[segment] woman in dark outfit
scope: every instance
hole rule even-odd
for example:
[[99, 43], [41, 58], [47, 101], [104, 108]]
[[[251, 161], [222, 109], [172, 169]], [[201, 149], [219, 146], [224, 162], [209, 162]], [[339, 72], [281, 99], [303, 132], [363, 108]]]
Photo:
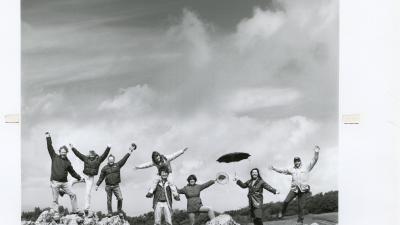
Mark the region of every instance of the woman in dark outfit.
[[254, 225], [262, 225], [262, 215], [263, 193], [263, 189], [265, 189], [275, 194], [279, 194], [279, 192], [264, 181], [261, 177], [258, 169], [256, 168], [255, 168], [250, 171], [251, 179], [247, 181], [244, 183], [240, 180], [235, 177], [234, 179], [241, 188], [248, 188], [249, 190], [248, 195], [250, 212], [251, 216], [253, 219]]
[[207, 212], [210, 219], [210, 220], [216, 217], [213, 210], [209, 207], [203, 206], [202, 201], [200, 197], [200, 192], [205, 189], [214, 184], [216, 180], [211, 180], [203, 184], [196, 184], [197, 180], [196, 176], [192, 174], [187, 179], [188, 183], [189, 184], [182, 188], [183, 189], [178, 189], [178, 193], [180, 194], [184, 194], [186, 196], [187, 200], [187, 212], [189, 216], [190, 224], [191, 225], [195, 224], [195, 213], [202, 212]]

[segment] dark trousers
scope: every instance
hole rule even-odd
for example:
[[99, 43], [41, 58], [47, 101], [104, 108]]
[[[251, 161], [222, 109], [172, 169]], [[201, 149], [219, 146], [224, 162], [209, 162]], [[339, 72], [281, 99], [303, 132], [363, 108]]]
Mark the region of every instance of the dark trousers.
[[254, 225], [263, 225], [262, 219], [260, 218], [254, 218], [253, 221]]
[[304, 210], [306, 195], [309, 192], [301, 192], [298, 188], [297, 193], [292, 190], [291, 189], [283, 203], [282, 210], [282, 215], [284, 215], [286, 211], [287, 207], [292, 200], [296, 197], [297, 197], [298, 209], [298, 218], [297, 222], [303, 222], [304, 218]]
[[105, 190], [107, 194], [107, 205], [108, 213], [111, 214], [112, 214], [112, 194], [114, 194], [118, 201], [117, 206], [118, 212], [121, 212], [122, 210], [122, 201], [123, 201], [121, 189], [120, 189], [119, 185], [112, 186], [106, 185]]

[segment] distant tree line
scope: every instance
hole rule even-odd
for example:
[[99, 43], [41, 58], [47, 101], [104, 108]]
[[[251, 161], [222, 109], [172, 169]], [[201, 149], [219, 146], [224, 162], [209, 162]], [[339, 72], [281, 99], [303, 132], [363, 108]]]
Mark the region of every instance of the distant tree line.
[[[319, 193], [315, 195], [309, 194], [310, 195], [307, 199], [305, 205], [305, 214], [309, 213], [316, 214], [332, 212], [338, 212], [338, 191], [331, 191], [324, 193]], [[282, 202], [271, 202], [269, 203], [263, 204], [263, 221], [267, 221], [276, 220], [282, 205]], [[127, 221], [132, 225], [154, 225], [154, 216], [152, 211], [138, 216], [132, 217], [126, 216]], [[231, 215], [235, 221], [241, 224], [246, 224], [250, 222], [248, 207], [237, 210], [227, 211], [224, 213]], [[184, 225], [190, 224], [185, 210], [174, 210], [173, 219], [173, 224]], [[21, 219], [26, 220], [35, 221], [42, 211], [49, 209], [40, 209], [39, 207], [35, 207], [33, 211], [26, 212], [22, 212]], [[297, 200], [293, 200], [288, 206], [286, 215], [296, 215], [297, 211]], [[197, 216], [196, 225], [205, 224], [208, 220], [207, 214], [203, 213]], [[68, 214], [68, 209], [60, 206], [60, 213], [64, 215]], [[103, 219], [106, 215], [99, 210], [96, 214], [99, 219]]]

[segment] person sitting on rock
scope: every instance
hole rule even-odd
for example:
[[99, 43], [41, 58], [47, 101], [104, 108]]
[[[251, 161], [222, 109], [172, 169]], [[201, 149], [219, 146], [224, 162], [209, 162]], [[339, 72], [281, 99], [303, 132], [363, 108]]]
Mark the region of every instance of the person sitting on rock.
[[148, 194], [146, 197], [150, 198], [153, 197], [153, 205], [155, 225], [161, 225], [161, 219], [164, 214], [165, 221], [168, 225], [172, 225], [172, 189], [168, 181], [169, 171], [170, 171], [167, 166], [161, 166], [159, 169], [159, 173], [160, 179], [155, 188], [153, 192]]
[[69, 144], [69, 145], [73, 152], [78, 158], [84, 162], [84, 166], [83, 173], [86, 175], [85, 180], [86, 184], [85, 201], [85, 213], [87, 216], [90, 208], [91, 192], [93, 187], [94, 181], [94, 176], [98, 175], [100, 165], [107, 157], [110, 151], [111, 147], [110, 145], [107, 145], [107, 147], [103, 154], [100, 156], [93, 150], [89, 151], [89, 155], [84, 155], [77, 150], [72, 144]]
[[236, 177], [234, 179], [241, 188], [248, 188], [249, 190], [248, 194], [250, 213], [253, 220], [254, 225], [263, 225], [262, 218], [263, 191], [263, 189], [265, 189], [275, 194], [280, 194], [277, 190], [273, 188], [262, 179], [259, 171], [256, 167], [250, 171], [250, 173], [251, 179], [247, 181], [244, 183]]
[[78, 180], [83, 181], [80, 175], [75, 172], [70, 161], [67, 157], [68, 149], [65, 145], [59, 148], [59, 154], [55, 153], [55, 151], [52, 144], [52, 140], [49, 132], [45, 132], [46, 139], [48, 152], [50, 156], [51, 160], [51, 175], [50, 179], [52, 192], [53, 203], [52, 207], [55, 212], [58, 213], [59, 203], [58, 201], [59, 197], [59, 192], [61, 189], [70, 197], [71, 201], [72, 211], [71, 213], [74, 214], [78, 213], [77, 198], [76, 193], [72, 192], [70, 184], [68, 182], [68, 173]]
[[108, 217], [112, 216], [112, 194], [114, 194], [118, 201], [117, 206], [118, 213], [123, 213], [122, 208], [123, 199], [121, 190], [119, 185], [121, 181], [120, 171], [135, 148], [136, 150], [136, 145], [132, 144], [129, 149], [129, 151], [119, 162], [115, 163], [115, 158], [113, 155], [109, 155], [108, 160], [108, 164], [103, 167], [99, 178], [96, 184], [96, 192], [104, 179], [106, 184], [105, 189], [107, 196], [107, 203]]
[[[142, 164], [134, 167], [136, 169], [143, 169], [155, 166], [158, 169], [157, 174], [160, 174], [160, 167], [162, 167], [166, 166], [168, 169], [169, 177], [168, 175], [168, 180], [169, 184], [172, 189], [172, 193], [175, 199], [179, 201], [179, 195], [175, 186], [173, 183], [172, 172], [172, 168], [170, 162], [174, 160], [180, 156], [187, 151], [188, 147], [184, 149], [176, 152], [172, 154], [166, 156], [159, 153], [160, 152], [154, 151], [152, 154], [152, 161], [145, 163]], [[152, 185], [147, 194], [146, 197], [150, 196], [151, 194], [155, 189], [160, 180], [161, 179], [159, 175], [157, 175], [154, 180]]]
[[215, 216], [214, 212], [210, 207], [204, 206], [203, 207], [202, 201], [200, 197], [200, 192], [214, 184], [216, 180], [211, 180], [203, 184], [196, 184], [197, 180], [197, 177], [193, 174], [187, 178], [188, 183], [189, 184], [182, 188], [183, 189], [178, 189], [178, 193], [180, 194], [184, 194], [186, 196], [187, 200], [187, 212], [189, 216], [190, 224], [190, 225], [194, 225], [195, 221], [195, 213], [202, 212], [207, 212], [210, 219], [211, 220], [215, 218]]
[[272, 170], [279, 173], [292, 176], [291, 188], [286, 198], [283, 203], [282, 209], [278, 217], [281, 218], [283, 217], [286, 211], [288, 204], [297, 196], [298, 212], [298, 217], [297, 222], [299, 225], [303, 224], [304, 216], [304, 211], [305, 199], [306, 195], [310, 192], [310, 185], [308, 184], [308, 180], [309, 174], [314, 167], [318, 160], [320, 147], [316, 145], [314, 148], [314, 156], [311, 162], [305, 167], [302, 166], [301, 158], [297, 157], [294, 158], [294, 164], [293, 168], [285, 169], [278, 169], [272, 166], [269, 168]]

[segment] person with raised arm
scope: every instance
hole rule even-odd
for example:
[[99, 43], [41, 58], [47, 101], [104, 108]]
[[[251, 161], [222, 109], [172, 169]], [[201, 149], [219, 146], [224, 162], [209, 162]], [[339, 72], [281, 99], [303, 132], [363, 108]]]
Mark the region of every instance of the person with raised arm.
[[168, 182], [172, 190], [173, 197], [177, 200], [179, 200], [179, 195], [176, 187], [173, 183], [172, 172], [171, 162], [186, 152], [188, 148], [184, 148], [184, 149], [176, 152], [172, 154], [166, 156], [156, 151], [155, 150], [152, 154], [152, 161], [144, 163], [140, 165], [133, 167], [137, 170], [138, 169], [143, 169], [153, 167], [153, 166], [157, 168], [157, 174], [155, 178], [151, 187], [146, 195], [146, 197], [152, 194], [161, 178], [159, 174], [160, 174], [160, 168], [165, 166], [168, 170], [169, 175], [168, 178]]
[[263, 180], [261, 176], [258, 168], [255, 168], [250, 171], [250, 179], [245, 182], [243, 182], [235, 176], [234, 181], [236, 181], [237, 185], [244, 189], [244, 188], [248, 188], [248, 198], [249, 202], [250, 214], [253, 219], [254, 225], [263, 225], [262, 218], [263, 192], [263, 188], [274, 194], [279, 194], [279, 192]]
[[211, 220], [215, 218], [215, 214], [213, 210], [209, 207], [205, 206], [203, 206], [202, 201], [200, 197], [200, 192], [214, 184], [217, 180], [211, 180], [205, 183], [201, 184], [196, 184], [197, 180], [197, 177], [193, 174], [187, 178], [187, 180], [188, 184], [182, 188], [177, 190], [179, 194], [183, 194], [186, 196], [187, 200], [187, 212], [189, 216], [190, 224], [190, 225], [194, 225], [195, 221], [195, 213], [199, 213], [206, 212]]
[[100, 157], [94, 150], [90, 150], [88, 155], [85, 155], [80, 152], [71, 144], [69, 144], [70, 148], [71, 148], [73, 153], [82, 161], [84, 162], [84, 166], [83, 173], [84, 174], [86, 175], [85, 180], [86, 185], [85, 198], [85, 206], [84, 211], [87, 216], [90, 208], [91, 197], [91, 193], [94, 185], [94, 177], [98, 174], [100, 165], [107, 157], [110, 151], [111, 147], [110, 145], [106, 145], [108, 146]]
[[114, 194], [117, 199], [117, 209], [119, 214], [123, 214], [122, 207], [123, 199], [121, 190], [119, 185], [121, 181], [121, 176], [120, 171], [133, 151], [138, 147], [134, 144], [132, 144], [129, 149], [128, 153], [119, 161], [115, 163], [115, 156], [110, 154], [108, 157], [108, 163], [101, 169], [101, 173], [97, 182], [95, 190], [97, 191], [101, 183], [105, 180], [105, 190], [107, 194], [107, 203], [108, 217], [112, 216], [112, 194]]
[[304, 166], [302, 164], [300, 157], [294, 157], [294, 167], [287, 169], [279, 169], [272, 166], [269, 168], [274, 171], [283, 174], [292, 176], [291, 186], [290, 190], [286, 198], [283, 203], [283, 205], [278, 217], [282, 218], [285, 214], [287, 207], [292, 200], [297, 197], [298, 211], [298, 215], [297, 224], [302, 225], [304, 218], [304, 210], [305, 200], [306, 194], [310, 192], [310, 186], [308, 182], [309, 174], [314, 167], [318, 160], [320, 147], [316, 145], [314, 148], [314, 156], [310, 163]]
[[53, 202], [52, 208], [58, 216], [59, 201], [58, 203], [60, 189], [62, 190], [70, 197], [71, 201], [72, 210], [72, 214], [78, 213], [77, 201], [77, 197], [75, 193], [71, 190], [71, 186], [68, 182], [68, 173], [73, 177], [80, 181], [84, 180], [80, 175], [75, 172], [70, 161], [67, 157], [68, 149], [65, 145], [61, 146], [58, 150], [59, 154], [56, 153], [53, 147], [52, 140], [49, 132], [45, 132], [46, 139], [48, 152], [50, 156], [51, 160], [51, 175], [50, 180], [52, 192], [52, 196]]

